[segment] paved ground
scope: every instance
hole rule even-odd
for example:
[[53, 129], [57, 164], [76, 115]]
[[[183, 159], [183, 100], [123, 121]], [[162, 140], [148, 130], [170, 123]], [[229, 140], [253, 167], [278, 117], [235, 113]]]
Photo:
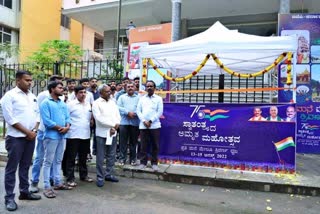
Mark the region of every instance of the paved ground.
[[[231, 170], [208, 167], [193, 166], [172, 164], [160, 164], [160, 171], [156, 173], [149, 169], [143, 170], [137, 170], [137, 168], [126, 164], [124, 167], [116, 167], [116, 173], [122, 177], [151, 179], [156, 180], [192, 184], [196, 184], [221, 187], [263, 191], [316, 196], [320, 196], [320, 155], [309, 155], [297, 154], [297, 174], [277, 174], [267, 173], [251, 172], [236, 170]], [[0, 160], [6, 161], [6, 153], [4, 140], [0, 140]], [[89, 165], [89, 171], [95, 172], [95, 158]]]
[[[71, 191], [63, 191], [57, 192], [57, 198], [53, 199], [43, 199], [35, 202], [17, 201], [19, 208], [16, 213], [30, 213], [34, 214], [53, 213], [113, 213], [153, 213], [157, 214], [172, 213], [181, 213], [185, 214], [192, 213], [228, 213], [232, 214], [243, 213], [268, 213], [267, 207], [272, 208], [272, 213], [290, 214], [299, 213], [318, 214], [320, 209], [320, 197], [301, 196], [286, 194], [255, 192], [256, 191], [234, 190], [221, 188], [182, 184], [159, 181], [127, 178], [121, 177], [119, 184], [107, 183], [103, 188], [99, 188], [92, 184], [82, 183], [75, 189]], [[4, 188], [3, 184], [4, 168], [0, 166], [0, 194], [1, 200], [0, 209], [0, 213], [8, 213], [3, 204]]]

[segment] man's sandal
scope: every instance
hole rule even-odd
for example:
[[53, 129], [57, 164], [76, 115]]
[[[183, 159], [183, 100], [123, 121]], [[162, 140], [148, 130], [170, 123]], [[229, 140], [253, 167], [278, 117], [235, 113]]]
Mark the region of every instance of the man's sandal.
[[45, 197], [50, 198], [55, 198], [56, 196], [56, 195], [52, 189], [47, 189], [46, 191], [45, 189], [43, 193]]
[[63, 185], [56, 186], [55, 185], [54, 190], [72, 190], [73, 188], [73, 187], [62, 184]]

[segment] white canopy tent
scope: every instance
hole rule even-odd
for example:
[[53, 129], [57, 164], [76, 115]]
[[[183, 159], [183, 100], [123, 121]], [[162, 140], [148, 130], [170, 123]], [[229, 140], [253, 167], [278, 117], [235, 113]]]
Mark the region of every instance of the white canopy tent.
[[[296, 52], [298, 43], [297, 38], [293, 36], [271, 37], [265, 37], [240, 33], [235, 30], [230, 30], [223, 26], [220, 22], [217, 22], [207, 30], [199, 34], [177, 41], [170, 43], [143, 47], [140, 53], [140, 58], [151, 58], [158, 67], [162, 67], [171, 70], [175, 77], [189, 74], [200, 64], [207, 54], [216, 54], [223, 64], [236, 72], [245, 73], [254, 73], [263, 69], [273, 63], [276, 58], [284, 52]], [[211, 58], [198, 74], [220, 74], [221, 70]]]

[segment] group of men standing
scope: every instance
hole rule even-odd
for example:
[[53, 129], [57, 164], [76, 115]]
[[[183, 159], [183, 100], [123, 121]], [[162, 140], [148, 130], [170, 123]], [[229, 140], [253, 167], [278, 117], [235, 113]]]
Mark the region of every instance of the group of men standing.
[[[68, 99], [63, 96], [63, 82], [56, 76], [52, 76], [48, 84], [48, 90], [40, 93], [37, 99], [30, 90], [33, 76], [27, 71], [16, 71], [16, 87], [6, 93], [1, 100], [4, 118], [8, 125], [6, 141], [6, 148], [8, 152], [8, 160], [5, 172], [5, 204], [7, 210], [12, 211], [17, 210], [17, 205], [14, 199], [15, 175], [19, 166], [19, 180], [20, 200], [38, 200], [42, 197], [33, 193], [39, 192], [38, 184], [41, 167], [43, 167], [43, 195], [48, 198], [56, 198], [56, 190], [70, 190], [77, 186], [74, 175], [76, 155], [78, 157], [79, 173], [80, 180], [91, 183], [93, 179], [89, 177], [86, 163], [88, 154], [90, 154], [90, 143], [92, 127], [94, 127], [94, 141], [93, 152], [96, 156], [96, 169], [97, 173], [96, 186], [102, 187], [105, 181], [116, 182], [120, 181], [115, 177], [114, 168], [116, 156], [117, 141], [116, 134], [120, 131], [120, 164], [125, 164], [127, 160], [127, 145], [129, 141], [129, 162], [133, 165], [137, 165], [137, 148], [139, 134], [141, 139], [140, 152], [140, 162], [139, 169], [145, 168], [148, 160], [148, 147], [151, 142], [151, 162], [153, 170], [157, 170], [160, 129], [161, 125], [159, 120], [163, 110], [162, 98], [154, 94], [157, 85], [152, 81], [147, 81], [146, 86], [147, 95], [138, 95], [137, 90], [137, 85], [126, 78], [124, 82], [125, 87], [121, 92], [117, 92], [118, 96], [114, 93], [116, 85], [101, 84], [97, 89], [96, 78], [91, 79], [96, 82], [90, 93], [83, 81], [79, 86], [73, 86], [73, 92], [68, 95]], [[28, 173], [34, 150], [37, 137], [36, 154], [32, 169], [31, 187], [29, 189], [29, 180]], [[66, 183], [62, 180], [61, 167], [66, 178]], [[106, 169], [103, 168], [105, 158], [106, 160]]]

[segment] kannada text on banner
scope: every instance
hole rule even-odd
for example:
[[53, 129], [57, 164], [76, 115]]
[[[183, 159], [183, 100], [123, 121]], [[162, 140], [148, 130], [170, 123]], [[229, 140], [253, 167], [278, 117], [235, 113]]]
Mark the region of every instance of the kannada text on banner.
[[[298, 49], [295, 58], [296, 64], [293, 71], [296, 73], [296, 92], [297, 120], [297, 153], [309, 153], [320, 154], [320, 14], [279, 14], [279, 18], [278, 31], [280, 35], [285, 35], [297, 36], [298, 40]], [[292, 90], [285, 90], [283, 91], [279, 91], [279, 102], [289, 102], [292, 98]], [[279, 71], [279, 87], [284, 87], [286, 78], [285, 64], [281, 64]]]
[[[177, 103], [166, 103], [164, 106], [164, 112], [162, 122], [159, 157], [161, 162], [165, 163], [170, 162], [185, 164], [220, 167], [224, 168], [267, 172], [272, 172], [293, 173], [295, 169], [295, 105], [267, 105], [263, 104], [259, 105], [241, 104], [199, 104]], [[288, 109], [292, 109], [293, 113], [291, 122], [287, 117], [287, 113]], [[272, 113], [275, 121], [269, 121]]]

